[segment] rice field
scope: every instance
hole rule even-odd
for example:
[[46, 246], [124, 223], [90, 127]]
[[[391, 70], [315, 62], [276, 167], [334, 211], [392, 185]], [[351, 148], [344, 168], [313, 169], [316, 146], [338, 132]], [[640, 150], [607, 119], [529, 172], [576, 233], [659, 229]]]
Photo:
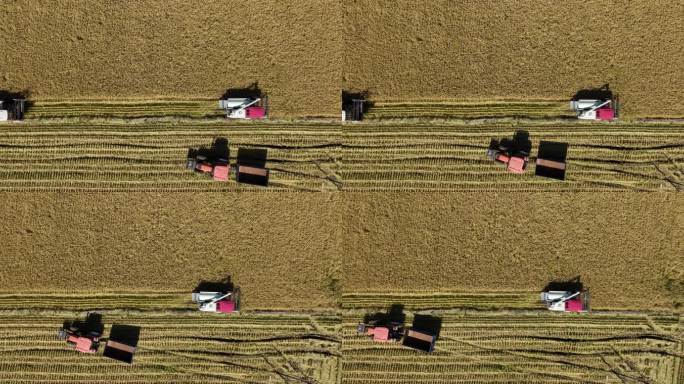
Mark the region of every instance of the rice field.
[[489, 100], [567, 102], [579, 89], [599, 87], [607, 83], [621, 97], [625, 117], [682, 117], [684, 108], [681, 67], [684, 56], [681, 46], [684, 36], [679, 15], [684, 14], [684, 4], [675, 0], [608, 3], [600, 0], [575, 0], [560, 2], [549, 0], [503, 0], [495, 3], [436, 0], [418, 3], [409, 0], [391, 1], [358, 0], [344, 2], [342, 28], [345, 50], [344, 60], [343, 89], [369, 91], [373, 100], [383, 103], [421, 102], [436, 103], [455, 101], [483, 104]]
[[339, 161], [339, 137], [337, 126], [330, 124], [315, 125], [299, 124], [287, 124], [163, 123], [132, 125], [106, 123], [98, 124], [77, 123], [71, 124], [28, 123], [9, 127], [0, 131], [0, 176], [4, 191], [88, 190], [93, 191], [206, 191], [259, 190], [232, 183], [217, 183], [205, 175], [198, 175], [184, 169], [189, 148], [209, 147], [214, 139], [222, 137], [229, 139], [231, 162], [235, 162], [238, 146], [267, 148], [271, 173], [271, 190], [290, 191], [323, 191], [338, 190], [342, 184], [336, 172]]
[[[357, 383], [564, 383], [643, 383], [678, 384], [684, 376], [684, 320], [681, 315], [662, 313], [597, 312], [590, 314], [568, 315], [526, 310], [465, 310], [444, 307], [427, 311], [412, 307], [410, 297], [406, 302], [406, 324], [410, 325], [417, 315], [427, 315], [439, 319], [438, 338], [435, 351], [429, 355], [392, 343], [379, 343], [356, 333], [356, 326], [366, 314], [386, 310], [384, 299], [349, 306], [340, 313], [246, 312], [230, 315], [201, 313], [193, 310], [187, 299], [165, 301], [149, 294], [123, 296], [119, 302], [106, 296], [82, 295], [74, 307], [65, 295], [28, 295], [20, 302], [2, 293], [3, 308], [0, 312], [0, 380], [4, 383], [163, 383], [268, 383], [272, 382], [322, 384]], [[112, 323], [141, 327], [137, 353], [131, 366], [104, 358], [101, 354], [83, 355], [69, 349], [55, 334], [62, 321], [83, 317], [87, 310], [102, 314], [105, 326], [105, 340]], [[162, 305], [149, 306], [156, 300]]]
[[57, 330], [65, 320], [83, 317], [83, 313], [66, 310], [9, 310], [0, 311], [0, 382], [20, 384], [35, 383], [198, 383], [262, 383], [275, 382], [336, 383], [339, 370], [340, 343], [339, 332], [339, 317], [334, 315], [280, 314], [243, 314], [232, 316], [215, 316], [187, 311], [101, 311], [107, 331], [114, 322], [141, 327], [138, 349], [131, 366], [103, 357], [101, 351], [94, 355], [84, 355], [69, 349], [64, 341], [57, 338]]
[[[510, 312], [428, 312], [441, 319], [441, 328], [434, 352], [428, 355], [390, 343], [378, 343], [356, 333], [356, 324], [360, 321], [358, 316], [343, 316], [342, 383], [381, 383], [385, 384], [414, 383], [553, 383], [560, 384], [589, 383], [651, 383], [672, 384], [681, 383], [684, 378], [682, 317], [639, 314], [593, 314], [589, 316], [567, 316], [542, 313]], [[413, 314], [408, 314], [406, 323], [411, 324]]]
[[124, 0], [113, 3], [84, 0], [19, 0], [4, 3], [0, 10], [0, 34], [9, 38], [0, 57], [0, 90], [25, 91], [33, 101], [51, 103], [43, 112], [59, 112], [55, 104], [85, 100], [117, 103], [121, 100], [216, 100], [229, 89], [246, 87], [254, 83], [269, 96], [274, 117], [312, 116], [338, 116], [342, 49], [340, 3], [332, 0], [282, 2], [274, 0], [246, 4], [239, 1]]
[[52, 101], [41, 101], [31, 102], [26, 114], [25, 119], [66, 119], [70, 118], [79, 119], [114, 119], [123, 118], [130, 119], [153, 118], [212, 118], [224, 117], [223, 111], [218, 108], [217, 100], [156, 100], [144, 101], [137, 100], [95, 101], [82, 100]]
[[[260, 147], [269, 149], [268, 166], [271, 170], [271, 190], [280, 191], [493, 191], [599, 191], [608, 190], [677, 192], [684, 188], [684, 125], [673, 123], [653, 123], [585, 124], [574, 122], [486, 122], [474, 124], [399, 122], [339, 125], [320, 122], [294, 122], [245, 124], [216, 121], [142, 122], [130, 125], [113, 122], [71, 122], [67, 120], [59, 123], [30, 121], [5, 127], [0, 133], [0, 191], [230, 191], [259, 189], [228, 183], [217, 183], [207, 177], [189, 172], [184, 168], [187, 149], [210, 145], [215, 138], [224, 137], [230, 141], [231, 158], [234, 162], [238, 146]], [[490, 138], [510, 137], [519, 129], [529, 131], [533, 144], [529, 170], [523, 175], [508, 174], [502, 165], [489, 160], [485, 154]], [[537, 144], [541, 139], [569, 143], [567, 178], [565, 182], [536, 177], [533, 172]]]

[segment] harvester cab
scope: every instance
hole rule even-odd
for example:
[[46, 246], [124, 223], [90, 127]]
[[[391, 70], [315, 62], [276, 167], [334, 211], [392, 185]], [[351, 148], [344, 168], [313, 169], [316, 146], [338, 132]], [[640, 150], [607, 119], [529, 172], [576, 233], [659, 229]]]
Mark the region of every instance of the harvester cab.
[[527, 166], [532, 145], [529, 139], [529, 134], [525, 131], [520, 130], [516, 131], [512, 139], [504, 138], [500, 140], [495, 139], [491, 139], [490, 144], [487, 150], [487, 156], [491, 159], [505, 164], [509, 172], [519, 174], [523, 174]]
[[368, 108], [372, 105], [368, 100], [369, 95], [369, 91], [357, 92], [342, 91], [342, 121], [359, 121], [363, 120], [364, 114]]
[[589, 312], [589, 292], [586, 290], [576, 290], [558, 291], [548, 290], [541, 293], [541, 300], [549, 310], [563, 312]]
[[12, 100], [0, 100], [0, 121], [19, 120], [23, 120], [26, 106], [26, 100], [24, 99], [13, 98]]
[[219, 108], [224, 110], [227, 118], [236, 119], [262, 119], [267, 117], [268, 113], [268, 98], [264, 96], [262, 97], [227, 98], [219, 100]]
[[98, 350], [104, 327], [101, 321], [101, 315], [94, 313], [89, 313], [85, 321], [77, 320], [64, 322], [63, 326], [58, 330], [58, 338], [66, 341], [68, 345], [77, 351], [83, 353], [94, 353]]
[[579, 91], [570, 102], [570, 107], [575, 112], [578, 119], [585, 120], [596, 120], [609, 121], [617, 118], [619, 105], [617, 95], [614, 96], [607, 84], [597, 89], [587, 89]]
[[360, 323], [357, 327], [357, 333], [373, 337], [373, 341], [380, 342], [393, 342], [400, 341], [404, 334], [404, 324], [397, 322], [389, 322], [387, 323], [375, 322], [369, 323]]
[[226, 292], [210, 291], [198, 291], [192, 293], [192, 301], [198, 304], [198, 310], [205, 312], [230, 313], [239, 311], [239, 289], [236, 288], [231, 291]]

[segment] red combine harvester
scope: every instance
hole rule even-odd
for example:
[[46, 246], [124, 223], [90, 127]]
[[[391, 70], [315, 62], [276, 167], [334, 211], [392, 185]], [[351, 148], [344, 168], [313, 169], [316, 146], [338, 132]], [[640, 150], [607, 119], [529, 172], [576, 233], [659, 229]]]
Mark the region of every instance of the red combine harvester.
[[63, 326], [59, 329], [58, 334], [59, 338], [66, 341], [72, 348], [81, 353], [94, 353], [98, 350], [103, 330], [103, 326], [99, 325], [101, 317], [97, 314], [88, 314], [85, 322], [78, 320], [65, 322]]
[[514, 135], [513, 139], [509, 139], [505, 138], [500, 140], [492, 139], [487, 151], [487, 156], [491, 159], [505, 164], [509, 172], [519, 174], [523, 174], [528, 164], [531, 147], [531, 143], [527, 131], [517, 131]]

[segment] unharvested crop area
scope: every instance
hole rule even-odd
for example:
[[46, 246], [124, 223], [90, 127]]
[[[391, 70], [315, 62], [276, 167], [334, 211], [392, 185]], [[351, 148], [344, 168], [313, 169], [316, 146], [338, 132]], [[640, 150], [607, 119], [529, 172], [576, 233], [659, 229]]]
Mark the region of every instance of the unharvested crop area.
[[617, 193], [484, 193], [346, 193], [343, 251], [344, 259], [344, 306], [381, 307], [396, 302], [418, 309], [469, 307], [539, 308], [538, 294], [549, 281], [562, 281], [579, 277], [592, 292], [592, 307], [599, 309], [682, 309], [684, 266], [681, 259], [684, 235], [684, 198], [682, 194]]
[[[88, 295], [149, 293], [149, 300], [161, 306], [178, 305], [180, 299], [189, 300], [189, 294], [201, 280], [218, 281], [230, 275], [234, 283], [242, 287], [244, 308], [301, 309], [330, 308], [337, 300], [340, 261], [338, 257], [338, 213], [334, 209], [335, 195], [290, 193], [59, 193], [0, 193], [0, 214], [4, 224], [0, 228], [0, 260], [0, 291], [6, 294], [29, 291], [49, 294], [75, 292]], [[140, 305], [139, 301], [129, 304], [134, 308]], [[74, 298], [70, 303], [77, 305], [78, 299]]]
[[196, 99], [217, 99], [229, 88], [246, 86], [255, 82], [269, 95], [274, 116], [338, 115], [342, 47], [339, 2], [331, 0], [245, 3], [240, 1], [158, 1], [154, 0], [106, 2], [83, 0], [61, 0], [55, 1], [23, 0], [6, 2], [0, 8], [0, 34], [9, 38], [0, 58], [0, 89], [29, 90], [32, 99], [58, 101], [117, 99], [128, 98], [147, 100], [163, 98], [184, 101]]
[[628, 314], [597, 314], [587, 317], [551, 315], [553, 314], [497, 311], [499, 312], [467, 312], [433, 313], [441, 318], [442, 325], [435, 351], [428, 356], [396, 345], [373, 342], [370, 338], [356, 335], [357, 316], [345, 316], [343, 320], [342, 383], [392, 383], [434, 383], [438, 384], [475, 383], [543, 383], [570, 384], [579, 383], [606, 384], [645, 383], [678, 384], [684, 379], [684, 361], [683, 318], [676, 316], [655, 316]]
[[134, 312], [118, 311], [102, 312], [107, 328], [113, 323], [141, 326], [138, 349], [132, 366], [126, 366], [98, 355], [85, 356], [65, 348], [64, 342], [56, 338], [56, 329], [66, 319], [80, 317], [79, 313], [55, 310], [31, 311], [0, 311], [0, 336], [1, 344], [0, 381], [4, 383], [142, 383], [263, 383], [276, 382], [335, 383], [339, 367], [339, 317], [334, 316], [250, 314], [231, 317], [214, 316], [192, 312]]
[[628, 2], [507, 0], [495, 3], [439, 0], [418, 3], [406, 0], [396, 2], [358, 0], [344, 2], [344, 85], [346, 89], [369, 90], [377, 101], [434, 100], [531, 100], [564, 101], [570, 99], [577, 90], [609, 83], [621, 96], [626, 116], [682, 116], [684, 108], [683, 72], [684, 52], [680, 47], [684, 37], [680, 15], [684, 13], [684, 5], [677, 0]]

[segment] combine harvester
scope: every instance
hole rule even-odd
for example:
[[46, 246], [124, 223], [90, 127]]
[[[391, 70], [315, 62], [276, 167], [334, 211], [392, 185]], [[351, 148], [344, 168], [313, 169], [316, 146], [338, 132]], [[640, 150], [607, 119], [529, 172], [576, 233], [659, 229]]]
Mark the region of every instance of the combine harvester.
[[25, 108], [26, 104], [26, 100], [14, 98], [12, 101], [4, 101], [0, 100], [0, 121], [7, 121], [14, 120], [16, 121], [24, 119]]
[[618, 118], [618, 113], [619, 103], [617, 95], [615, 97], [607, 84], [602, 87], [597, 89], [588, 89], [579, 91], [570, 102], [570, 108], [575, 112], [578, 119], [583, 120], [587, 120], [610, 121]]
[[227, 118], [234, 119], [263, 119], [268, 117], [268, 97], [264, 96], [262, 97], [252, 97], [228, 98], [219, 100], [219, 108], [224, 110]]
[[584, 313], [589, 311], [589, 302], [590, 296], [587, 290], [580, 289], [576, 290], [546, 290], [541, 293], [541, 300], [550, 311]]
[[197, 291], [192, 293], [192, 301], [198, 305], [198, 309], [203, 312], [228, 313], [239, 312], [239, 289], [236, 288], [228, 292], [210, 291]]

